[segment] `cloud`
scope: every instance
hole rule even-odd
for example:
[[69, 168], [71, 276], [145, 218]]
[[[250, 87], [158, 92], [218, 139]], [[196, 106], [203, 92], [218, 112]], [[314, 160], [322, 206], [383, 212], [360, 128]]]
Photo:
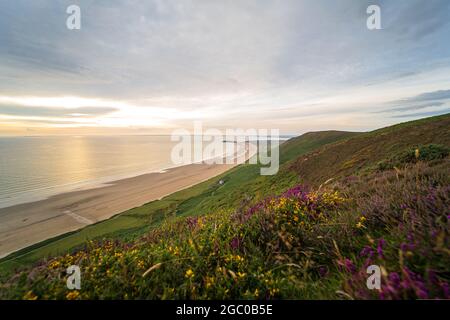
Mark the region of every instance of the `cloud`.
[[[378, 111], [373, 111], [374, 114], [380, 113], [385, 114], [391, 114], [393, 118], [420, 116], [434, 115], [442, 112], [446, 113], [447, 104], [450, 100], [450, 90], [436, 90], [438, 91], [427, 92], [407, 98], [402, 99], [393, 101], [389, 101], [385, 103], [388, 107]], [[410, 114], [412, 113], [405, 114], [404, 112], [419, 110], [422, 109], [434, 109], [424, 112]], [[401, 113], [400, 115], [396, 113]]]
[[402, 114], [398, 115], [394, 115], [391, 117], [396, 118], [413, 118], [428, 117], [432, 116], [441, 115], [445, 114], [450, 113], [450, 108], [448, 108], [444, 110], [426, 112], [416, 113]]
[[408, 99], [402, 100], [405, 102], [416, 102], [431, 101], [442, 100], [446, 100], [450, 99], [450, 90], [437, 90], [439, 91], [427, 92]]
[[[28, 125], [33, 124], [44, 125], [42, 124], [53, 125], [65, 125], [63, 126], [72, 125], [80, 125], [80, 123], [76, 121], [73, 121], [61, 119], [51, 120], [53, 119], [2, 119], [1, 122], [4, 123], [19, 123]], [[27, 128], [28, 131], [31, 131], [31, 128]]]
[[[322, 112], [323, 120], [333, 124], [336, 113], [359, 115], [363, 112], [356, 103], [333, 104], [333, 98], [343, 93], [350, 95], [363, 87], [368, 88], [367, 98], [395, 91], [389, 101], [398, 101], [412, 92], [448, 88], [450, 80], [443, 75], [450, 66], [450, 44], [447, 40], [450, 33], [449, 0], [411, 1], [378, 1], [382, 11], [382, 31], [369, 31], [366, 27], [366, 7], [374, 2], [369, 0], [344, 0], [337, 2], [325, 0], [251, 0], [233, 1], [211, 0], [130, 0], [88, 1], [66, 0], [14, 1], [0, 1], [0, 96], [62, 97], [69, 96], [120, 102], [137, 108], [118, 107], [124, 123], [145, 123], [169, 112], [167, 125], [177, 126], [173, 110], [184, 118], [199, 119], [208, 118], [233, 127], [233, 120], [240, 115], [259, 115], [247, 120], [254, 125], [267, 124], [266, 119], [291, 120]], [[27, 108], [3, 107], [3, 114], [49, 117], [106, 117], [105, 123], [116, 123], [109, 117], [115, 110], [101, 110], [55, 111], [44, 104]], [[82, 16], [81, 31], [71, 31], [66, 28], [66, 7], [74, 3], [80, 5]], [[395, 114], [401, 108], [439, 107], [436, 103], [425, 106], [430, 96], [416, 97], [416, 103], [401, 101], [401, 105], [381, 104]], [[379, 119], [365, 120], [372, 126], [386, 123], [387, 117], [380, 113]], [[308, 107], [325, 97], [330, 103], [318, 109]], [[154, 112], [163, 109], [167, 112]]]
[[381, 8], [386, 8], [385, 23], [385, 28], [396, 33], [397, 39], [402, 41], [413, 40], [417, 41], [421, 40], [425, 37], [430, 36], [444, 27], [449, 22], [450, 14], [450, 2], [439, 0], [430, 0], [425, 3], [420, 0], [398, 1], [391, 6], [387, 5], [388, 1], [385, 0], [380, 2]]
[[[337, 3], [321, 0], [298, 1], [287, 0], [282, 3], [272, 0], [265, 1], [247, 0], [236, 2], [210, 1], [120, 1], [80, 2], [82, 13], [82, 30], [70, 31], [65, 28], [65, 8], [74, 1], [57, 1], [43, 0], [36, 4], [23, 0], [0, 3], [4, 17], [0, 23], [0, 58], [3, 77], [9, 76], [7, 81], [1, 81], [0, 90], [17, 90], [17, 85], [33, 94], [49, 95], [53, 92], [92, 96], [96, 95], [126, 98], [171, 95], [186, 96], [222, 94], [232, 92], [254, 91], [298, 85], [306, 87], [323, 85], [327, 86], [375, 78], [381, 73], [403, 74], [416, 72], [424, 60], [421, 55], [432, 54], [417, 46], [416, 39], [397, 42], [407, 29], [418, 33], [439, 34], [445, 32], [447, 1], [431, 1], [424, 7], [423, 2], [413, 1], [397, 3], [384, 1], [380, 3], [386, 28], [378, 33], [366, 30], [366, 8], [372, 1], [341, 1]], [[449, 52], [449, 45], [442, 45], [433, 51], [443, 56]], [[401, 56], [407, 51], [409, 55], [407, 61]]]
[[24, 116], [45, 117], [95, 117], [104, 115], [109, 114], [118, 110], [117, 108], [107, 107], [90, 107], [66, 108], [44, 107], [35, 107], [16, 105], [13, 106], [9, 105], [0, 105], [0, 115]]
[[434, 107], [439, 107], [444, 105], [446, 103], [442, 102], [431, 102], [429, 103], [421, 104], [406, 106], [393, 108], [388, 110], [389, 111], [407, 111], [416, 110]]

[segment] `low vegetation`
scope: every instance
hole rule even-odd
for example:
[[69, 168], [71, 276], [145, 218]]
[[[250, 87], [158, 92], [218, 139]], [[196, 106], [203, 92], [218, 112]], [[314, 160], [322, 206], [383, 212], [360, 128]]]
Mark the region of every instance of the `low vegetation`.
[[444, 159], [448, 156], [450, 152], [450, 148], [441, 145], [431, 144], [426, 145], [422, 145], [416, 146], [398, 153], [386, 160], [378, 163], [378, 169], [383, 170], [399, 168], [411, 163], [416, 163], [420, 161], [431, 161]]
[[[249, 188], [239, 196], [228, 196], [233, 205], [216, 205], [220, 187], [214, 184], [195, 199], [195, 205], [189, 207], [183, 202], [177, 204], [176, 214], [168, 215], [152, 228], [137, 232], [133, 237], [111, 236], [89, 241], [62, 254], [20, 268], [0, 285], [0, 298], [25, 299], [333, 299], [449, 299], [450, 263], [450, 187], [448, 146], [449, 142], [449, 116], [443, 116], [384, 129], [371, 133], [343, 138], [339, 141], [312, 147], [294, 158], [286, 159], [278, 175], [271, 178], [254, 178], [243, 185], [254, 183], [259, 187]], [[82, 274], [82, 290], [72, 292], [66, 288], [66, 267], [79, 264]], [[381, 290], [369, 290], [366, 285], [368, 265], [376, 265], [381, 267]], [[379, 162], [396, 163], [380, 170]], [[437, 130], [434, 136], [424, 133], [430, 129]], [[415, 128], [413, 137], [409, 136], [411, 125]], [[354, 152], [357, 145], [364, 149], [360, 152]], [[207, 205], [212, 198], [216, 201], [215, 205]], [[232, 184], [233, 176], [223, 186]], [[292, 140], [284, 148], [292, 148]]]

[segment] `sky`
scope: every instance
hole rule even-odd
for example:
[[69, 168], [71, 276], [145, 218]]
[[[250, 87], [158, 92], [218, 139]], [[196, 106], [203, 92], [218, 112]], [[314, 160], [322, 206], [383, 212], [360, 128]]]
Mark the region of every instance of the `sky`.
[[[200, 121], [208, 128], [278, 129], [284, 134], [298, 134], [309, 131], [330, 130], [366, 131], [397, 123], [450, 112], [450, 1], [446, 0], [344, 0], [338, 1], [316, 0], [79, 0], [0, 0], [0, 135], [133, 134], [169, 134], [177, 128], [191, 129], [194, 121]], [[81, 30], [70, 30], [66, 27], [67, 7], [74, 4], [81, 8]], [[368, 30], [367, 25], [367, 6], [377, 4], [381, 10], [381, 30]]]

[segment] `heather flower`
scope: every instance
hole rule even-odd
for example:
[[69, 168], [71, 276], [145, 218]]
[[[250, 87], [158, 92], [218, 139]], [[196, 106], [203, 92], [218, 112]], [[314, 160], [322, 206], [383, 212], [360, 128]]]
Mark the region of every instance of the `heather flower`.
[[420, 288], [416, 290], [416, 292], [417, 296], [421, 299], [427, 299], [428, 297], [428, 292], [422, 288]]
[[411, 233], [413, 232], [409, 232], [407, 236], [408, 241], [411, 243], [415, 242], [414, 241], [414, 235]]
[[231, 241], [230, 245], [233, 250], [238, 250], [240, 247], [241, 242], [239, 238], [238, 237], [234, 237]]
[[408, 243], [410, 244], [405, 243], [401, 243], [400, 248], [403, 252], [410, 251], [414, 250], [415, 246], [414, 244]]
[[441, 289], [443, 293], [443, 299], [449, 299], [450, 297], [450, 293], [449, 284], [446, 282], [445, 282], [441, 284]]
[[320, 266], [318, 270], [320, 277], [324, 277], [328, 274], [328, 270], [327, 267], [323, 266]]
[[374, 250], [369, 246], [366, 246], [361, 250], [360, 255], [362, 257], [368, 257], [370, 259], [372, 258], [374, 254]]
[[198, 217], [188, 217], [186, 220], [186, 222], [188, 226], [191, 230], [196, 228], [195, 227], [197, 226], [198, 222]]
[[401, 286], [400, 285], [401, 280], [399, 274], [396, 272], [392, 272], [388, 275], [388, 279], [391, 285], [396, 289], [397, 289]]
[[337, 264], [344, 268], [344, 270], [353, 274], [354, 273], [356, 273], [357, 269], [353, 262], [349, 259], [347, 258], [342, 259], [344, 260], [339, 260]]
[[383, 251], [383, 247], [385, 246], [386, 242], [383, 238], [380, 238], [378, 242], [377, 251], [378, 254], [380, 258], [384, 258]]

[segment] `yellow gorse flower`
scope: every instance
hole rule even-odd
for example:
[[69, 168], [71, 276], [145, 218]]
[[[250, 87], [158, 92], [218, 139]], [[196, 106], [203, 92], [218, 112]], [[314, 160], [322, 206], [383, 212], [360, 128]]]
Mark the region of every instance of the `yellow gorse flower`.
[[207, 288], [208, 288], [214, 285], [215, 280], [214, 277], [211, 277], [207, 276], [206, 279], [205, 283], [206, 287]]
[[69, 292], [66, 296], [66, 298], [69, 300], [74, 300], [78, 298], [80, 294], [79, 293], [78, 291], [73, 291]]
[[278, 292], [279, 293], [280, 290], [277, 288], [271, 288], [269, 291], [269, 292], [271, 296], [275, 296]]
[[361, 216], [358, 223], [356, 225], [357, 228], [359, 229], [364, 227], [364, 223], [367, 219], [363, 216]]
[[174, 255], [176, 255], [176, 256], [180, 254], [180, 250], [178, 246], [172, 247], [173, 246], [169, 246], [168, 251]]
[[193, 273], [192, 269], [188, 269], [185, 274], [185, 277], [188, 278], [192, 278], [194, 275], [194, 271]]
[[38, 298], [32, 291], [29, 291], [24, 295], [23, 299], [26, 300], [37, 300]]

